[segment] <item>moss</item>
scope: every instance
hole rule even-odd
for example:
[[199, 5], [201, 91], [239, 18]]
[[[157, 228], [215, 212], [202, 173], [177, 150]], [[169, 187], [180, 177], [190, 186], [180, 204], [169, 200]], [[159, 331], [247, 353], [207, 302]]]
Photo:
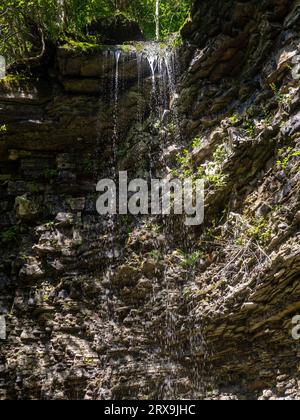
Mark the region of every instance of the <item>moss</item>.
[[137, 48], [135, 46], [127, 44], [125, 44], [118, 47], [122, 52], [123, 52], [128, 54], [132, 52], [137, 51]]
[[0, 80], [0, 86], [5, 86], [18, 85], [23, 82], [27, 82], [33, 79], [23, 74], [9, 74]]
[[182, 24], [179, 29], [180, 34], [185, 27], [187, 25], [192, 22], [191, 14], [188, 15], [188, 16]]
[[105, 45], [98, 43], [84, 42], [72, 40], [66, 40], [66, 41], [61, 48], [71, 52], [88, 55], [91, 54], [104, 52], [110, 50], [120, 50], [124, 53], [127, 54], [131, 52], [137, 51], [138, 47], [140, 47], [138, 44], [136, 45], [127, 44], [115, 46], [111, 46]]
[[241, 119], [239, 115], [237, 114], [233, 114], [232, 116], [228, 118], [228, 120], [232, 126], [236, 126], [240, 123]]
[[183, 41], [181, 36], [181, 32], [179, 31], [171, 36], [168, 41], [168, 45], [173, 48], [178, 48], [183, 45]]
[[84, 53], [84, 54], [96, 52], [101, 52], [107, 49], [107, 47], [106, 47], [101, 44], [85, 42], [83, 42], [72, 40], [66, 40], [65, 44], [63, 44], [62, 48], [69, 51], [80, 53]]
[[135, 48], [136, 52], [140, 53], [143, 52], [143, 51], [145, 47], [145, 46], [143, 42], [137, 42], [133, 44], [134, 48]]

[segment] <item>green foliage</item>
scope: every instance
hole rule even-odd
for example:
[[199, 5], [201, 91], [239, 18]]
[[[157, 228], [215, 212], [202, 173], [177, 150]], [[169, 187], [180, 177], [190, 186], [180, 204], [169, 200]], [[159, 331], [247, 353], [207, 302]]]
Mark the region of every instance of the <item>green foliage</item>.
[[253, 220], [251, 224], [252, 224], [251, 228], [248, 229], [247, 233], [249, 237], [255, 240], [259, 243], [263, 245], [264, 245], [270, 241], [272, 232], [271, 228], [269, 227], [268, 226], [267, 220], [265, 218], [261, 217], [261, 218]]
[[223, 166], [224, 162], [228, 156], [228, 151], [226, 150], [226, 146], [222, 143], [216, 150], [213, 155], [213, 159], [204, 166], [203, 166], [198, 169], [199, 175], [216, 188], [223, 188], [226, 184], [227, 176], [223, 172]]
[[241, 125], [243, 129], [245, 129], [249, 137], [253, 137], [255, 133], [256, 126], [254, 121], [250, 119], [251, 116], [253, 111], [251, 107], [249, 107], [247, 111], [247, 115], [241, 116], [237, 114], [235, 114], [228, 118], [228, 120], [232, 126], [236, 127]]
[[49, 230], [55, 227], [55, 221], [50, 221], [46, 223], [45, 223], [44, 227]]
[[271, 90], [272, 90], [277, 101], [279, 105], [283, 107], [287, 107], [290, 106], [292, 100], [292, 96], [288, 93], [282, 93], [277, 87], [275, 83], [271, 83], [270, 86]]
[[83, 359], [83, 364], [87, 366], [93, 366], [94, 364], [94, 360], [93, 358], [89, 358], [87, 357]]
[[226, 148], [225, 144], [221, 144], [216, 150], [213, 155], [213, 159], [215, 163], [215, 164], [219, 165], [223, 165], [222, 164], [227, 157], [228, 153], [226, 149]]
[[236, 114], [232, 115], [232, 116], [228, 118], [229, 122], [234, 126], [238, 125], [240, 123], [241, 119], [239, 115], [237, 114]]
[[198, 137], [197, 137], [193, 140], [192, 144], [192, 148], [194, 149], [198, 149], [197, 148], [201, 147], [201, 146], [203, 142], [202, 138]]
[[[90, 42], [95, 42], [99, 40], [86, 37], [85, 28], [93, 21], [117, 16], [121, 14], [127, 18], [138, 22], [143, 30], [146, 39], [155, 39], [155, 16], [156, 0], [2, 0], [0, 6], [0, 29], [1, 33], [0, 44], [0, 53], [6, 57], [8, 63], [26, 58], [39, 58], [45, 51], [45, 45], [49, 42], [54, 43], [63, 40], [67, 37], [83, 43], [80, 47], [85, 50]], [[191, 0], [160, 0], [160, 35], [162, 40], [168, 38], [169, 34], [178, 31], [186, 18], [191, 4]], [[174, 43], [178, 44], [178, 38], [174, 38]]]
[[223, 174], [222, 173], [218, 173], [216, 174], [209, 174], [205, 176], [206, 180], [216, 188], [218, 188], [218, 189], [223, 187], [226, 186], [226, 181], [227, 177]]
[[173, 170], [173, 176], [181, 178], [181, 179], [188, 178], [192, 177], [194, 173], [191, 162], [189, 150], [188, 149], [184, 149], [182, 153], [177, 155], [176, 160], [177, 162], [180, 166], [178, 170]]
[[170, 38], [169, 43], [172, 47], [177, 48], [181, 46], [182, 44], [182, 39], [180, 33], [181, 32], [176, 32], [172, 38]]
[[[185, 179], [190, 178], [194, 180], [202, 179], [210, 184], [216, 188], [221, 188], [225, 186], [227, 179], [227, 175], [223, 173], [222, 169], [224, 162], [228, 156], [228, 152], [225, 145], [221, 144], [216, 150], [213, 155], [212, 161], [208, 162], [204, 165], [202, 165], [196, 169], [195, 169], [191, 158], [191, 154], [188, 149], [184, 149], [181, 154], [177, 155], [176, 159], [178, 167], [172, 170], [172, 174], [174, 178]], [[193, 148], [197, 148], [199, 144], [202, 144], [202, 139], [196, 138], [193, 143]]]
[[254, 136], [255, 132], [256, 126], [254, 122], [255, 121], [248, 120], [244, 122], [243, 127], [247, 132], [248, 136], [252, 138]]
[[[161, 35], [162, 39], [168, 38], [169, 34], [173, 32], [177, 32], [181, 27], [183, 23], [186, 19], [191, 5], [191, 0], [160, 0], [160, 15], [161, 31]], [[149, 2], [151, 8], [153, 7], [151, 3], [155, 3], [155, 0]]]
[[[276, 163], [280, 168], [281, 170], [285, 171], [287, 170], [292, 159], [296, 157], [297, 158], [299, 158], [300, 156], [300, 151], [293, 151], [293, 149], [292, 147], [288, 147], [286, 148], [280, 149], [278, 153], [279, 154], [279, 158]], [[296, 169], [299, 171], [300, 167]]]
[[148, 253], [149, 258], [155, 261], [156, 262], [160, 262], [163, 258], [163, 257], [162, 253], [158, 250], [154, 250]]
[[148, 226], [149, 230], [150, 230], [155, 234], [160, 234], [162, 232], [163, 228], [163, 226], [158, 224], [154, 224], [152, 223]]
[[196, 251], [192, 253], [191, 254], [180, 251], [180, 252], [182, 259], [181, 264], [180, 264], [183, 269], [195, 269], [196, 267], [203, 255], [203, 252], [201, 251]]
[[7, 132], [7, 130], [8, 130], [6, 125], [0, 125], [0, 135], [2, 132], [2, 134]]

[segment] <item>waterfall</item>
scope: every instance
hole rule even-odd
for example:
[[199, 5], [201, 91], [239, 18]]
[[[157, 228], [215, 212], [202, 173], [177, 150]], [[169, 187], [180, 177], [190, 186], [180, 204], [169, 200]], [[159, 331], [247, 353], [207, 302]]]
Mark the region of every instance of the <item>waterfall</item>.
[[113, 141], [114, 165], [115, 167], [116, 165], [117, 145], [119, 133], [118, 135], [118, 110], [119, 88], [119, 64], [121, 55], [121, 51], [117, 50], [115, 53], [115, 66], [114, 87], [114, 116]]

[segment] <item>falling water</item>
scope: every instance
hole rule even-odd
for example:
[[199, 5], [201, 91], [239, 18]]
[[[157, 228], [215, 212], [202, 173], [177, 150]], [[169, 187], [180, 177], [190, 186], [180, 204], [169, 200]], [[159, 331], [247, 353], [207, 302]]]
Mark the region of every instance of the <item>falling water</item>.
[[[175, 134], [176, 138], [180, 137], [180, 127], [178, 115], [176, 108], [177, 86], [177, 67], [176, 52], [170, 45], [163, 46], [157, 43], [146, 43], [138, 55], [138, 67], [139, 81], [141, 77], [140, 74], [143, 64], [148, 66], [148, 71], [152, 81], [152, 88], [150, 105], [151, 109], [150, 117], [153, 125], [156, 125], [164, 129], [169, 122], [176, 126]], [[161, 369], [164, 379], [158, 391], [160, 399], [175, 399], [179, 396], [178, 379], [178, 373], [182, 367], [178, 361], [182, 359], [185, 355], [186, 350], [179, 344], [180, 338], [180, 327], [183, 318], [180, 314], [179, 304], [181, 295], [178, 284], [174, 284], [172, 279], [175, 274], [166, 269], [164, 271], [164, 305], [165, 309], [164, 316], [164, 327], [162, 331], [160, 343], [163, 361]], [[198, 369], [196, 358], [192, 362], [192, 371], [189, 375], [192, 382], [193, 382], [195, 395], [200, 394], [202, 387], [202, 371]], [[190, 342], [190, 353], [194, 354], [195, 349], [199, 353], [203, 345], [203, 341], [201, 336], [198, 331], [192, 335]], [[151, 154], [151, 143], [149, 147], [150, 167], [153, 158]], [[183, 378], [187, 373], [182, 373]]]
[[119, 63], [121, 55], [121, 51], [117, 50], [116, 52], [115, 50], [115, 67], [114, 88], [114, 114], [113, 143], [114, 165], [114, 169], [116, 173], [116, 169], [117, 151], [118, 135], [119, 137], [118, 130], [118, 110], [119, 106], [118, 102], [119, 96]]
[[165, 110], [170, 108], [170, 103], [176, 96], [176, 76], [175, 55], [175, 51], [171, 46], [167, 45], [164, 46], [155, 42], [149, 42], [144, 44], [140, 52], [137, 53], [138, 71], [138, 77], [139, 79], [142, 66], [141, 63], [147, 63], [152, 80], [151, 109], [152, 116], [161, 119], [164, 114]]
[[153, 88], [153, 92], [155, 92], [156, 87], [155, 78], [156, 67], [157, 63], [156, 64], [156, 59], [155, 55], [149, 55], [148, 57], [147, 55], [147, 60], [148, 60], [152, 75]]

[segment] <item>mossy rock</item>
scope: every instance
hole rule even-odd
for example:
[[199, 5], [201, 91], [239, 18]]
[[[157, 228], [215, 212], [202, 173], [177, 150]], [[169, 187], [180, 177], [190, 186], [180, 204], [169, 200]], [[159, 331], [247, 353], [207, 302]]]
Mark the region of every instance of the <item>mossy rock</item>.
[[28, 84], [34, 80], [25, 75], [19, 74], [9, 74], [0, 80], [0, 91], [5, 91], [5, 92], [10, 90], [22, 87], [27, 84]]

